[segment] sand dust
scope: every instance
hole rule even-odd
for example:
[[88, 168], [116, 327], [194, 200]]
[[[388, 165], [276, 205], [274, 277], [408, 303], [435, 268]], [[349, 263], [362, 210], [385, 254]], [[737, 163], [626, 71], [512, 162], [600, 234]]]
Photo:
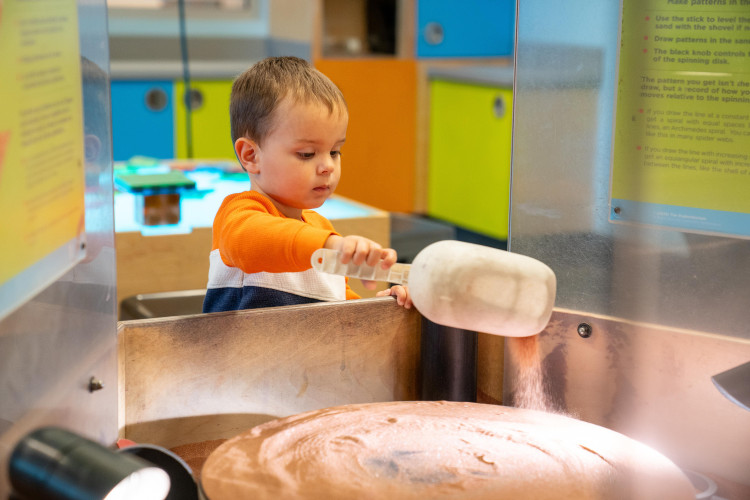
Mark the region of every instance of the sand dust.
[[539, 351], [538, 334], [527, 337], [507, 337], [507, 344], [513, 361], [514, 371], [515, 389], [512, 397], [514, 406], [533, 410], [552, 411], [544, 390], [543, 375]]
[[353, 404], [307, 412], [267, 422], [242, 433], [221, 445], [209, 456], [200, 477], [205, 494], [213, 500], [252, 499], [256, 500], [303, 499], [317, 500], [384, 499], [393, 500], [452, 499], [473, 500], [500, 499], [571, 500], [694, 500], [695, 494], [688, 480], [673, 463], [648, 447], [608, 429], [553, 413], [510, 407], [461, 402], [405, 401]]

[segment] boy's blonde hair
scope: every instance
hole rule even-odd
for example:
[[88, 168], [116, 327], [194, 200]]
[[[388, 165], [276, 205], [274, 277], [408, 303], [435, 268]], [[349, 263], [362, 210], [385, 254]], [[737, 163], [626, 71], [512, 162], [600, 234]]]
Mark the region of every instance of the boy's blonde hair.
[[317, 102], [326, 106], [331, 113], [337, 110], [346, 110], [346, 103], [342, 93], [331, 80], [305, 60], [295, 57], [268, 57], [255, 64], [234, 80], [230, 100], [230, 117], [231, 133], [233, 144], [239, 137], [247, 137], [260, 144], [269, 132], [273, 124], [273, 115], [280, 102], [287, 96], [298, 102]]

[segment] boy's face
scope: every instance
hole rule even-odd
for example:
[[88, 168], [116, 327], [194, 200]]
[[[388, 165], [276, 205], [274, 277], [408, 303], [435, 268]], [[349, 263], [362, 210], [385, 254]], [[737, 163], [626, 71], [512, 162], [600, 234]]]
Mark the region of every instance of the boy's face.
[[338, 184], [341, 172], [341, 148], [345, 141], [348, 118], [346, 109], [337, 109], [331, 114], [323, 104], [295, 102], [285, 97], [274, 113], [272, 127], [261, 146], [247, 139], [254, 149], [252, 161], [243, 164], [251, 175], [252, 189], [270, 197], [279, 210], [288, 217], [300, 218], [302, 210], [320, 207], [326, 199], [332, 195]]

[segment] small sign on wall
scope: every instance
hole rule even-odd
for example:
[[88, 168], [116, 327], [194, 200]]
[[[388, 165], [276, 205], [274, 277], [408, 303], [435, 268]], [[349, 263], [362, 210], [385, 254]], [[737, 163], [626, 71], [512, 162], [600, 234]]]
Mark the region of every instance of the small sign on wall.
[[610, 220], [614, 222], [635, 223], [750, 238], [750, 14], [746, 0], [728, 0], [724, 2], [705, 2], [670, 0], [623, 0], [623, 6], [611, 186]]
[[84, 171], [85, 167], [79, 42], [77, 5], [75, 0], [39, 0], [35, 1], [5, 0], [0, 6], [0, 99], [3, 108], [0, 114], [0, 211], [3, 215], [0, 231], [0, 318], [5, 316], [58, 278], [85, 256], [84, 196], [85, 186]]

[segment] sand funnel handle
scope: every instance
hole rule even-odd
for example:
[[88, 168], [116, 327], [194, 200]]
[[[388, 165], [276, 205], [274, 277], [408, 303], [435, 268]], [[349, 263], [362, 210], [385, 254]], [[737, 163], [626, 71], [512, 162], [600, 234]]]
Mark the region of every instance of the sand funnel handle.
[[318, 249], [313, 254], [311, 258], [311, 265], [316, 269], [331, 274], [338, 275], [365, 280], [389, 282], [395, 284], [407, 284], [410, 269], [410, 265], [397, 263], [388, 269], [382, 269], [379, 264], [373, 267], [366, 264], [356, 265], [352, 262], [345, 264], [340, 263], [339, 251], [328, 249]]

